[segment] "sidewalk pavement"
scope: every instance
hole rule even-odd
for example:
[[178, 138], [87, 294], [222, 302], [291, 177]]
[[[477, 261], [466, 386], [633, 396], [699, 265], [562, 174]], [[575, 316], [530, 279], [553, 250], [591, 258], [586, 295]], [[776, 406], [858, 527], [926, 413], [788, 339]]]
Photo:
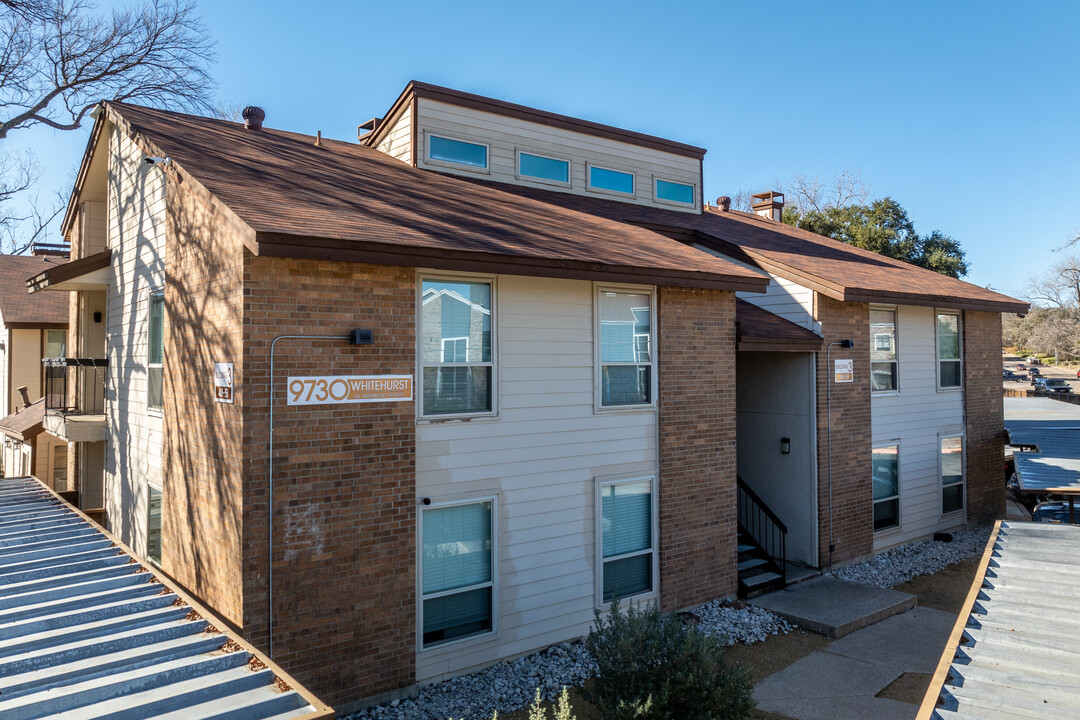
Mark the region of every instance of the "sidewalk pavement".
[[[903, 685], [928, 685], [956, 620], [956, 615], [924, 607], [915, 607], [832, 641], [822, 650], [807, 656], [756, 684], [754, 694], [759, 710], [798, 720], [914, 720], [919, 705], [877, 696], [900, 678]], [[912, 673], [925, 674], [926, 678], [912, 677]]]

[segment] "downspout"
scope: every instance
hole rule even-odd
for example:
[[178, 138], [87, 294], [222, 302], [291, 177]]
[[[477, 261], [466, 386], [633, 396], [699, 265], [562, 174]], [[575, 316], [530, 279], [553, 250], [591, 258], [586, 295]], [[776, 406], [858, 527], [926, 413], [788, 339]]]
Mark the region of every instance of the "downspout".
[[829, 521], [829, 570], [833, 569], [833, 555], [835, 547], [835, 537], [833, 519], [833, 488], [832, 455], [831, 408], [831, 388], [833, 383], [831, 353], [831, 347], [838, 345], [843, 348], [853, 348], [853, 340], [845, 339], [840, 341], [830, 342], [827, 347], [827, 435], [828, 457], [828, 499]]
[[272, 565], [273, 543], [273, 467], [274, 396], [275, 359], [274, 354], [277, 342], [281, 340], [301, 339], [310, 340], [352, 340], [351, 336], [305, 335], [281, 335], [272, 340], [270, 358], [270, 390], [268, 476], [268, 628], [268, 655], [272, 660], [274, 656], [273, 647], [273, 574]]

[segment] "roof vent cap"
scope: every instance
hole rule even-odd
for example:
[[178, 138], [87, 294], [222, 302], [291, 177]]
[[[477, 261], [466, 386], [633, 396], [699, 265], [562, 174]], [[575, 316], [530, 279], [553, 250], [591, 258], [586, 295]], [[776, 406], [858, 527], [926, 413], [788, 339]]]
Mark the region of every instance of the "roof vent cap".
[[717, 198], [716, 203], [719, 210], [725, 212], [729, 211], [731, 206], [731, 198], [728, 196], [721, 196]]
[[262, 108], [255, 106], [248, 106], [243, 109], [242, 114], [245, 124], [245, 128], [253, 130], [261, 130], [265, 116], [265, 112]]

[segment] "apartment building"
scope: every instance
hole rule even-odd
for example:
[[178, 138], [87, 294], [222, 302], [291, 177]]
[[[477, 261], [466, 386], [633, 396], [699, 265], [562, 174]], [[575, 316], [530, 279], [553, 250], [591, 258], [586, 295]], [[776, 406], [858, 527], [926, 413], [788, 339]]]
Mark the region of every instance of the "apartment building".
[[[860, 556], [873, 552], [875, 442], [869, 432], [872, 369], [870, 301], [811, 284], [810, 319], [778, 311], [776, 268], [732, 247], [731, 227], [748, 226], [751, 238], [789, 238], [776, 221], [716, 212], [702, 201], [702, 148], [413, 82], [384, 116], [365, 124], [358, 144], [264, 128], [262, 112], [251, 108], [245, 125], [116, 103], [101, 106], [64, 225], [74, 261], [31, 279], [33, 290], [77, 290], [71, 345], [107, 367], [97, 434], [77, 443], [83, 472], [100, 472], [109, 529], [233, 623], [309, 688], [341, 709], [587, 633], [594, 611], [617, 596], [657, 601], [669, 611], [736, 594], [741, 486], [757, 487], [756, 497], [805, 514], [786, 554], [811, 566]], [[815, 236], [790, 238], [785, 255], [804, 251], [882, 269], [883, 283], [938, 280], [837, 248]], [[994, 505], [980, 465], [966, 463], [964, 518]], [[969, 339], [965, 315], [963, 372], [977, 372], [992, 338]], [[824, 368], [836, 358], [850, 361], [852, 382], [836, 390]], [[744, 431], [770, 401], [792, 420]], [[826, 508], [822, 440], [831, 431], [831, 504]], [[978, 312], [1017, 301], [990, 293]], [[908, 351], [902, 348], [898, 380], [906, 384]], [[103, 312], [105, 333], [84, 321]], [[853, 343], [836, 356], [838, 337]], [[888, 334], [877, 314], [874, 334]]]

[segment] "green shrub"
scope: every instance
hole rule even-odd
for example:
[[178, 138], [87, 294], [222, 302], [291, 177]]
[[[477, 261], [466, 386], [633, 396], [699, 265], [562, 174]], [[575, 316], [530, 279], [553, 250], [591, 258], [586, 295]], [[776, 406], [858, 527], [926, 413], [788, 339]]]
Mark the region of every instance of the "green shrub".
[[[556, 703], [553, 707], [554, 715], [553, 720], [575, 720], [569, 700], [568, 689], [564, 686], [560, 695]], [[540, 689], [537, 687], [534, 702], [529, 709], [528, 720], [547, 720], [547, 715], [545, 711], [541, 706], [541, 698]]]
[[[568, 689], [564, 686], [560, 695], [553, 707], [554, 716], [552, 720], [577, 720], [572, 713], [572, 708], [569, 701]], [[529, 706], [528, 720], [547, 720], [547, 716], [546, 712], [541, 705], [541, 696], [540, 689], [537, 688], [533, 704]], [[497, 712], [492, 716], [491, 720], [498, 720]]]
[[600, 670], [586, 697], [596, 705], [605, 720], [739, 720], [748, 716], [754, 705], [750, 675], [741, 667], [727, 665], [720, 641], [691, 625], [685, 625], [677, 616], [661, 614], [655, 605], [640, 606], [631, 603], [624, 614], [616, 600], [606, 619], [596, 612], [595, 625], [585, 642]]

